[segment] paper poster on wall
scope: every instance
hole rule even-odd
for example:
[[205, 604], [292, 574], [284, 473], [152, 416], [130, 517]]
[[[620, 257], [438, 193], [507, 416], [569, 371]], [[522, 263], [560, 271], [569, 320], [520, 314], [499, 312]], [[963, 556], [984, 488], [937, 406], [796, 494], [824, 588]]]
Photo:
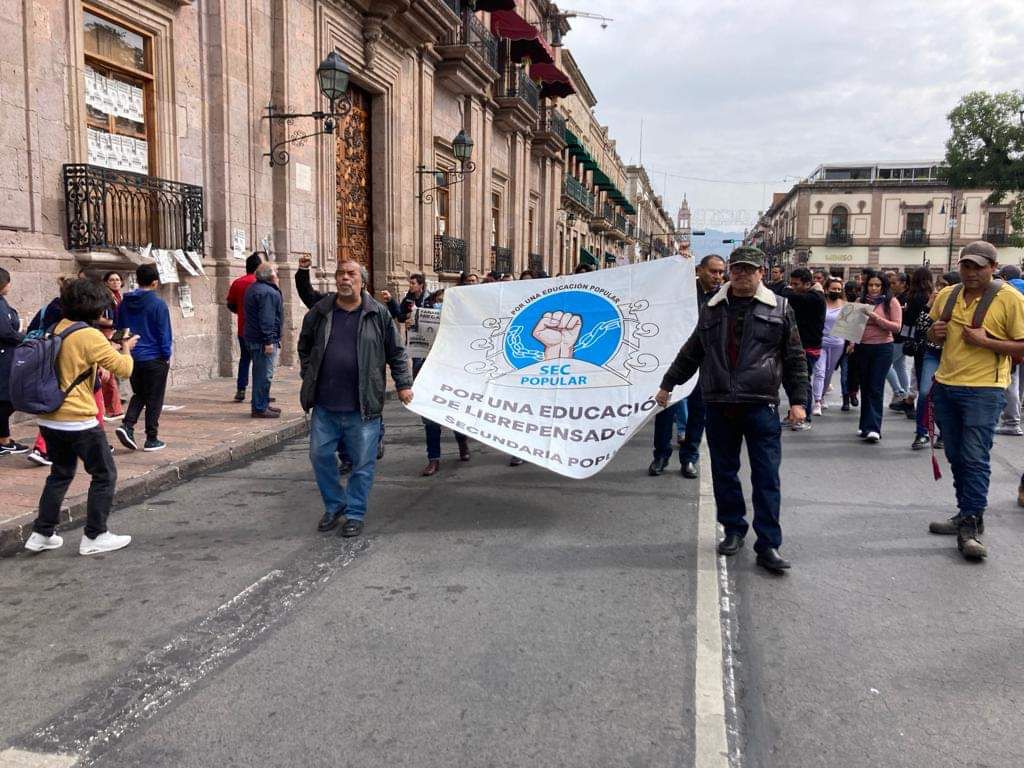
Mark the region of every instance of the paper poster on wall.
[[244, 252], [246, 247], [246, 234], [244, 229], [238, 228], [234, 228], [232, 235], [231, 250], [234, 257], [237, 258], [244, 258], [245, 256]]
[[194, 307], [192, 299], [192, 294], [191, 287], [187, 285], [178, 285], [177, 290], [178, 294], [179, 306], [183, 317], [188, 318], [194, 316]]
[[131, 85], [130, 114], [129, 119], [141, 124], [145, 124], [144, 95], [143, 89]]
[[196, 251], [186, 251], [185, 255], [201, 276], [207, 277], [203, 266], [202, 255]]
[[198, 276], [198, 272], [187, 258], [183, 250], [179, 249], [174, 249], [171, 253], [175, 261], [192, 276]]
[[179, 283], [179, 279], [173, 256], [168, 251], [160, 249], [153, 249], [151, 253], [157, 267], [159, 280], [161, 284]]

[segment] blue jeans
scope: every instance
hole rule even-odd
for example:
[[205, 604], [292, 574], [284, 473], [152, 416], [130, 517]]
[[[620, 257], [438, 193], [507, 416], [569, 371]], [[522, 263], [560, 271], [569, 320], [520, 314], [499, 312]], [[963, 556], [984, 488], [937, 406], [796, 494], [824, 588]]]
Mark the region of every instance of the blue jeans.
[[861, 387], [861, 404], [859, 426], [861, 433], [876, 432], [881, 434], [886, 376], [892, 365], [893, 355], [893, 342], [878, 344], [857, 344], [856, 351]]
[[928, 435], [927, 404], [927, 398], [932, 389], [934, 375], [940, 364], [941, 358], [939, 354], [926, 350], [922, 353], [920, 369], [917, 373], [918, 383], [918, 394], [916, 410], [916, 436], [923, 437]]
[[910, 386], [910, 380], [906, 364], [906, 358], [902, 350], [902, 344], [896, 344], [894, 347], [893, 358], [890, 369], [886, 376], [888, 382], [893, 391], [895, 398], [901, 399], [906, 397], [909, 392]]
[[780, 466], [781, 458], [781, 426], [776, 405], [708, 405], [705, 410], [706, 425], [718, 521], [723, 525], [726, 534], [746, 535], [749, 527], [745, 518], [746, 508], [742, 487], [739, 477], [741, 444], [745, 439], [751, 471], [752, 497], [754, 512], [753, 526], [758, 539], [753, 548], [759, 553], [782, 545], [782, 534], [779, 520], [781, 500]]
[[240, 350], [236, 385], [238, 390], [245, 390], [249, 382], [249, 371], [252, 361], [248, 344], [240, 335], [238, 338]]
[[[333, 412], [314, 406], [310, 428], [310, 445], [309, 454], [316, 481], [327, 512], [344, 512], [349, 519], [362, 520], [365, 516], [369, 494], [373, 484], [381, 421], [379, 417], [371, 420], [364, 420], [358, 411], [346, 412]], [[353, 460], [353, 468], [347, 482], [347, 488], [342, 487], [335, 457], [339, 442], [343, 442], [348, 454]]]
[[261, 413], [266, 411], [269, 405], [270, 390], [277, 357], [276, 350], [270, 354], [264, 353], [264, 344], [248, 342], [249, 353], [252, 360], [252, 404], [251, 409], [253, 413]]
[[963, 517], [974, 516], [981, 517], [986, 509], [990, 475], [990, 456], [996, 425], [1005, 403], [1005, 390], [1000, 388], [949, 386], [935, 381], [931, 393], [936, 422], [942, 430], [945, 454], [952, 471], [959, 515]]

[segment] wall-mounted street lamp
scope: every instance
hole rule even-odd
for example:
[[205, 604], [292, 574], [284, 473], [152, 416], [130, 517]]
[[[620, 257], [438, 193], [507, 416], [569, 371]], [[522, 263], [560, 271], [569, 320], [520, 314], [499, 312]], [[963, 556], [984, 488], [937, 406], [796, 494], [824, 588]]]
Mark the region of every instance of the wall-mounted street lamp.
[[[447, 171], [434, 168], [428, 168], [424, 165], [420, 164], [415, 172], [418, 177], [418, 192], [416, 199], [422, 204], [429, 204], [433, 202], [433, 197], [432, 193], [438, 189], [446, 189], [465, 180], [465, 177], [476, 170], [475, 163], [470, 159], [474, 144], [473, 140], [466, 134], [465, 130], [461, 130], [452, 142], [452, 152], [459, 164], [459, 171]], [[434, 182], [434, 186], [424, 189], [424, 176], [430, 176]]]
[[[283, 147], [294, 142], [301, 142], [316, 136], [333, 134], [337, 126], [337, 120], [348, 114], [352, 108], [352, 100], [348, 90], [348, 86], [351, 69], [337, 52], [332, 51], [320, 64], [316, 72], [319, 89], [330, 105], [328, 111], [315, 111], [308, 113], [280, 113], [272, 103], [267, 106], [263, 118], [270, 121], [270, 151], [263, 155], [269, 158], [270, 167], [287, 164], [290, 159], [289, 152]], [[287, 136], [287, 127], [293, 124], [296, 119], [311, 117], [320, 124], [320, 129], [306, 134]], [[285, 137], [275, 142], [274, 137], [275, 120], [284, 124]]]

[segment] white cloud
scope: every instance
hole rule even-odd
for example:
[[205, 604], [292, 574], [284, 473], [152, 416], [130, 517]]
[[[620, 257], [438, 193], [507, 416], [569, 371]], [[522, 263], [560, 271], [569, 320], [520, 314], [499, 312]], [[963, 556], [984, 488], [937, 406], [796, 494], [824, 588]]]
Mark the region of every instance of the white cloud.
[[[592, 0], [570, 0], [562, 4], [615, 18], [606, 31], [596, 22], [577, 18], [565, 39], [598, 98], [597, 117], [610, 127], [624, 161], [638, 161], [641, 117], [644, 121], [643, 161], [673, 212], [685, 192], [696, 209], [760, 210], [774, 191], [789, 189], [784, 177], [806, 175], [820, 162], [855, 160], [919, 160], [943, 157], [948, 130], [946, 115], [967, 91], [1020, 88], [1024, 62], [1024, 4], [1018, 0], [866, 0], [856, 3], [768, 0], [695, 3], [664, 0]], [[692, 181], [679, 176], [769, 183], [727, 184]]]

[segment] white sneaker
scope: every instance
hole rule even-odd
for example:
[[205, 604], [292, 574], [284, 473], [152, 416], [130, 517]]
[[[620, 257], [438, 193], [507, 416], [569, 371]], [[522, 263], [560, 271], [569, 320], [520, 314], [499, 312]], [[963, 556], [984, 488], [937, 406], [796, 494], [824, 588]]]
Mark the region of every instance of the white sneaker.
[[55, 533], [48, 537], [46, 537], [37, 532], [33, 532], [23, 547], [28, 551], [37, 553], [47, 550], [57, 549], [63, 545], [63, 538]]
[[880, 441], [881, 437], [878, 432], [870, 431], [865, 436], [865, 440], [870, 443], [876, 443]]
[[822, 405], [820, 401], [814, 403], [812, 407], [812, 415], [817, 416], [822, 415]]
[[1022, 430], [1020, 426], [1003, 425], [996, 428], [995, 432], [997, 435], [1012, 436], [1024, 436], [1024, 430]]
[[93, 539], [83, 535], [79, 549], [79, 555], [91, 555], [115, 551], [123, 548], [129, 545], [132, 539], [131, 535], [118, 535], [107, 532], [101, 534]]

